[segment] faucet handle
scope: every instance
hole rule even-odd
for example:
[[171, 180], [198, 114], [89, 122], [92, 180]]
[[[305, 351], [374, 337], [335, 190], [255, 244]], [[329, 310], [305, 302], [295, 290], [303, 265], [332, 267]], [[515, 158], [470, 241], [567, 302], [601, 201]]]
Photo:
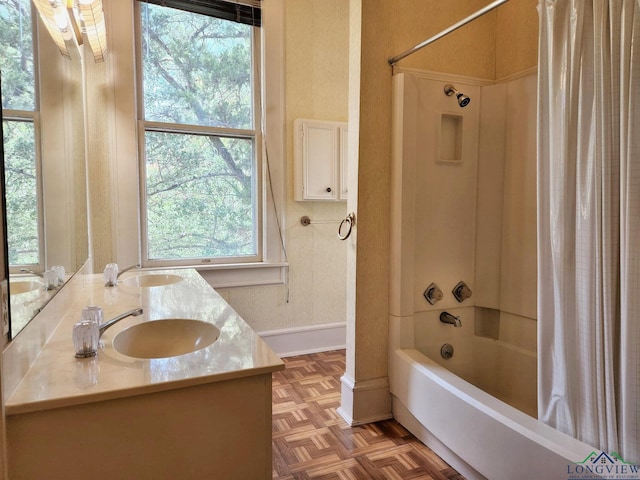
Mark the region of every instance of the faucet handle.
[[81, 319], [73, 327], [72, 337], [74, 346], [75, 354], [76, 358], [83, 358], [92, 357], [96, 355], [99, 347], [104, 315], [103, 310], [100, 306], [87, 306], [82, 309], [81, 314]]
[[452, 292], [454, 296], [458, 302], [462, 302], [466, 299], [472, 296], [472, 292], [470, 288], [462, 281], [461, 281], [453, 288]]
[[53, 270], [48, 270], [44, 272], [42, 277], [45, 285], [45, 290], [54, 290], [58, 285], [58, 273]]
[[92, 320], [82, 320], [73, 325], [73, 340], [75, 352], [75, 356], [78, 358], [84, 358], [96, 356], [99, 344], [99, 328], [97, 323]]
[[105, 286], [109, 286], [109, 287], [117, 285], [118, 269], [118, 265], [114, 263], [109, 263], [111, 264], [107, 264], [104, 270], [103, 275], [105, 283]]
[[428, 302], [432, 305], [443, 299], [443, 293], [441, 289], [435, 283], [431, 283], [424, 292], [423, 295]]
[[100, 326], [103, 320], [103, 311], [101, 307], [97, 306], [87, 306], [82, 309], [81, 314], [81, 320], [74, 325], [73, 330], [73, 340], [76, 358], [83, 358], [95, 356], [99, 347], [100, 331]]

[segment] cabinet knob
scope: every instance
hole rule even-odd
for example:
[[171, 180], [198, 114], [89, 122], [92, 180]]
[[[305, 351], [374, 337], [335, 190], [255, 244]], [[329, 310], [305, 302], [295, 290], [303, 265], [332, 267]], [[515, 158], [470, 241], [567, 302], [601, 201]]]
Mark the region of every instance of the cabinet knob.
[[331, 187], [327, 187], [326, 190], [329, 194], [332, 190]]

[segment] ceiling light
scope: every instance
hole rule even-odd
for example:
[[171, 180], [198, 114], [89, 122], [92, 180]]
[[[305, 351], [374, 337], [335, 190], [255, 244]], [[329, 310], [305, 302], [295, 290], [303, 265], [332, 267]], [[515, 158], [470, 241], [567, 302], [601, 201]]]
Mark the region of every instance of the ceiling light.
[[106, 39], [106, 27], [102, 4], [102, 0], [33, 0], [34, 3], [47, 30], [64, 57], [70, 58], [69, 47], [75, 45], [88, 44], [96, 62], [103, 62], [108, 51]]

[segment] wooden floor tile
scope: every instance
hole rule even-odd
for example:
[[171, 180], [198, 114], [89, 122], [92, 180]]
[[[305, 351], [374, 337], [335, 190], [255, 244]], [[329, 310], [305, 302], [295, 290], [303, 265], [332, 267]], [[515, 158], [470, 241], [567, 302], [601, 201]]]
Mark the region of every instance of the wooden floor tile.
[[340, 379], [345, 369], [345, 351], [342, 350], [285, 358], [285, 369], [273, 374], [272, 404], [273, 412], [273, 480], [406, 480], [410, 479], [455, 480], [464, 480], [463, 476], [450, 467], [394, 420], [389, 420], [350, 428], [337, 412], [340, 402]]

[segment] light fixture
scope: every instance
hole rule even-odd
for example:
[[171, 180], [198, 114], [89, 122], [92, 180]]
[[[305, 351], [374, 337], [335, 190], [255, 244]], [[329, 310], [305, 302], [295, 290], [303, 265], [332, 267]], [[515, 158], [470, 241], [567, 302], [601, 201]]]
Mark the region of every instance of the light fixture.
[[108, 51], [106, 39], [106, 28], [102, 4], [102, 0], [33, 0], [34, 3], [47, 30], [58, 47], [63, 56], [70, 58], [69, 45], [77, 44], [81, 45], [86, 42], [91, 50], [96, 62], [103, 62]]
[[93, 53], [95, 62], [103, 62], [108, 51], [106, 37], [106, 27], [102, 4], [102, 0], [78, 0], [76, 4], [79, 15], [81, 20], [82, 30]]

